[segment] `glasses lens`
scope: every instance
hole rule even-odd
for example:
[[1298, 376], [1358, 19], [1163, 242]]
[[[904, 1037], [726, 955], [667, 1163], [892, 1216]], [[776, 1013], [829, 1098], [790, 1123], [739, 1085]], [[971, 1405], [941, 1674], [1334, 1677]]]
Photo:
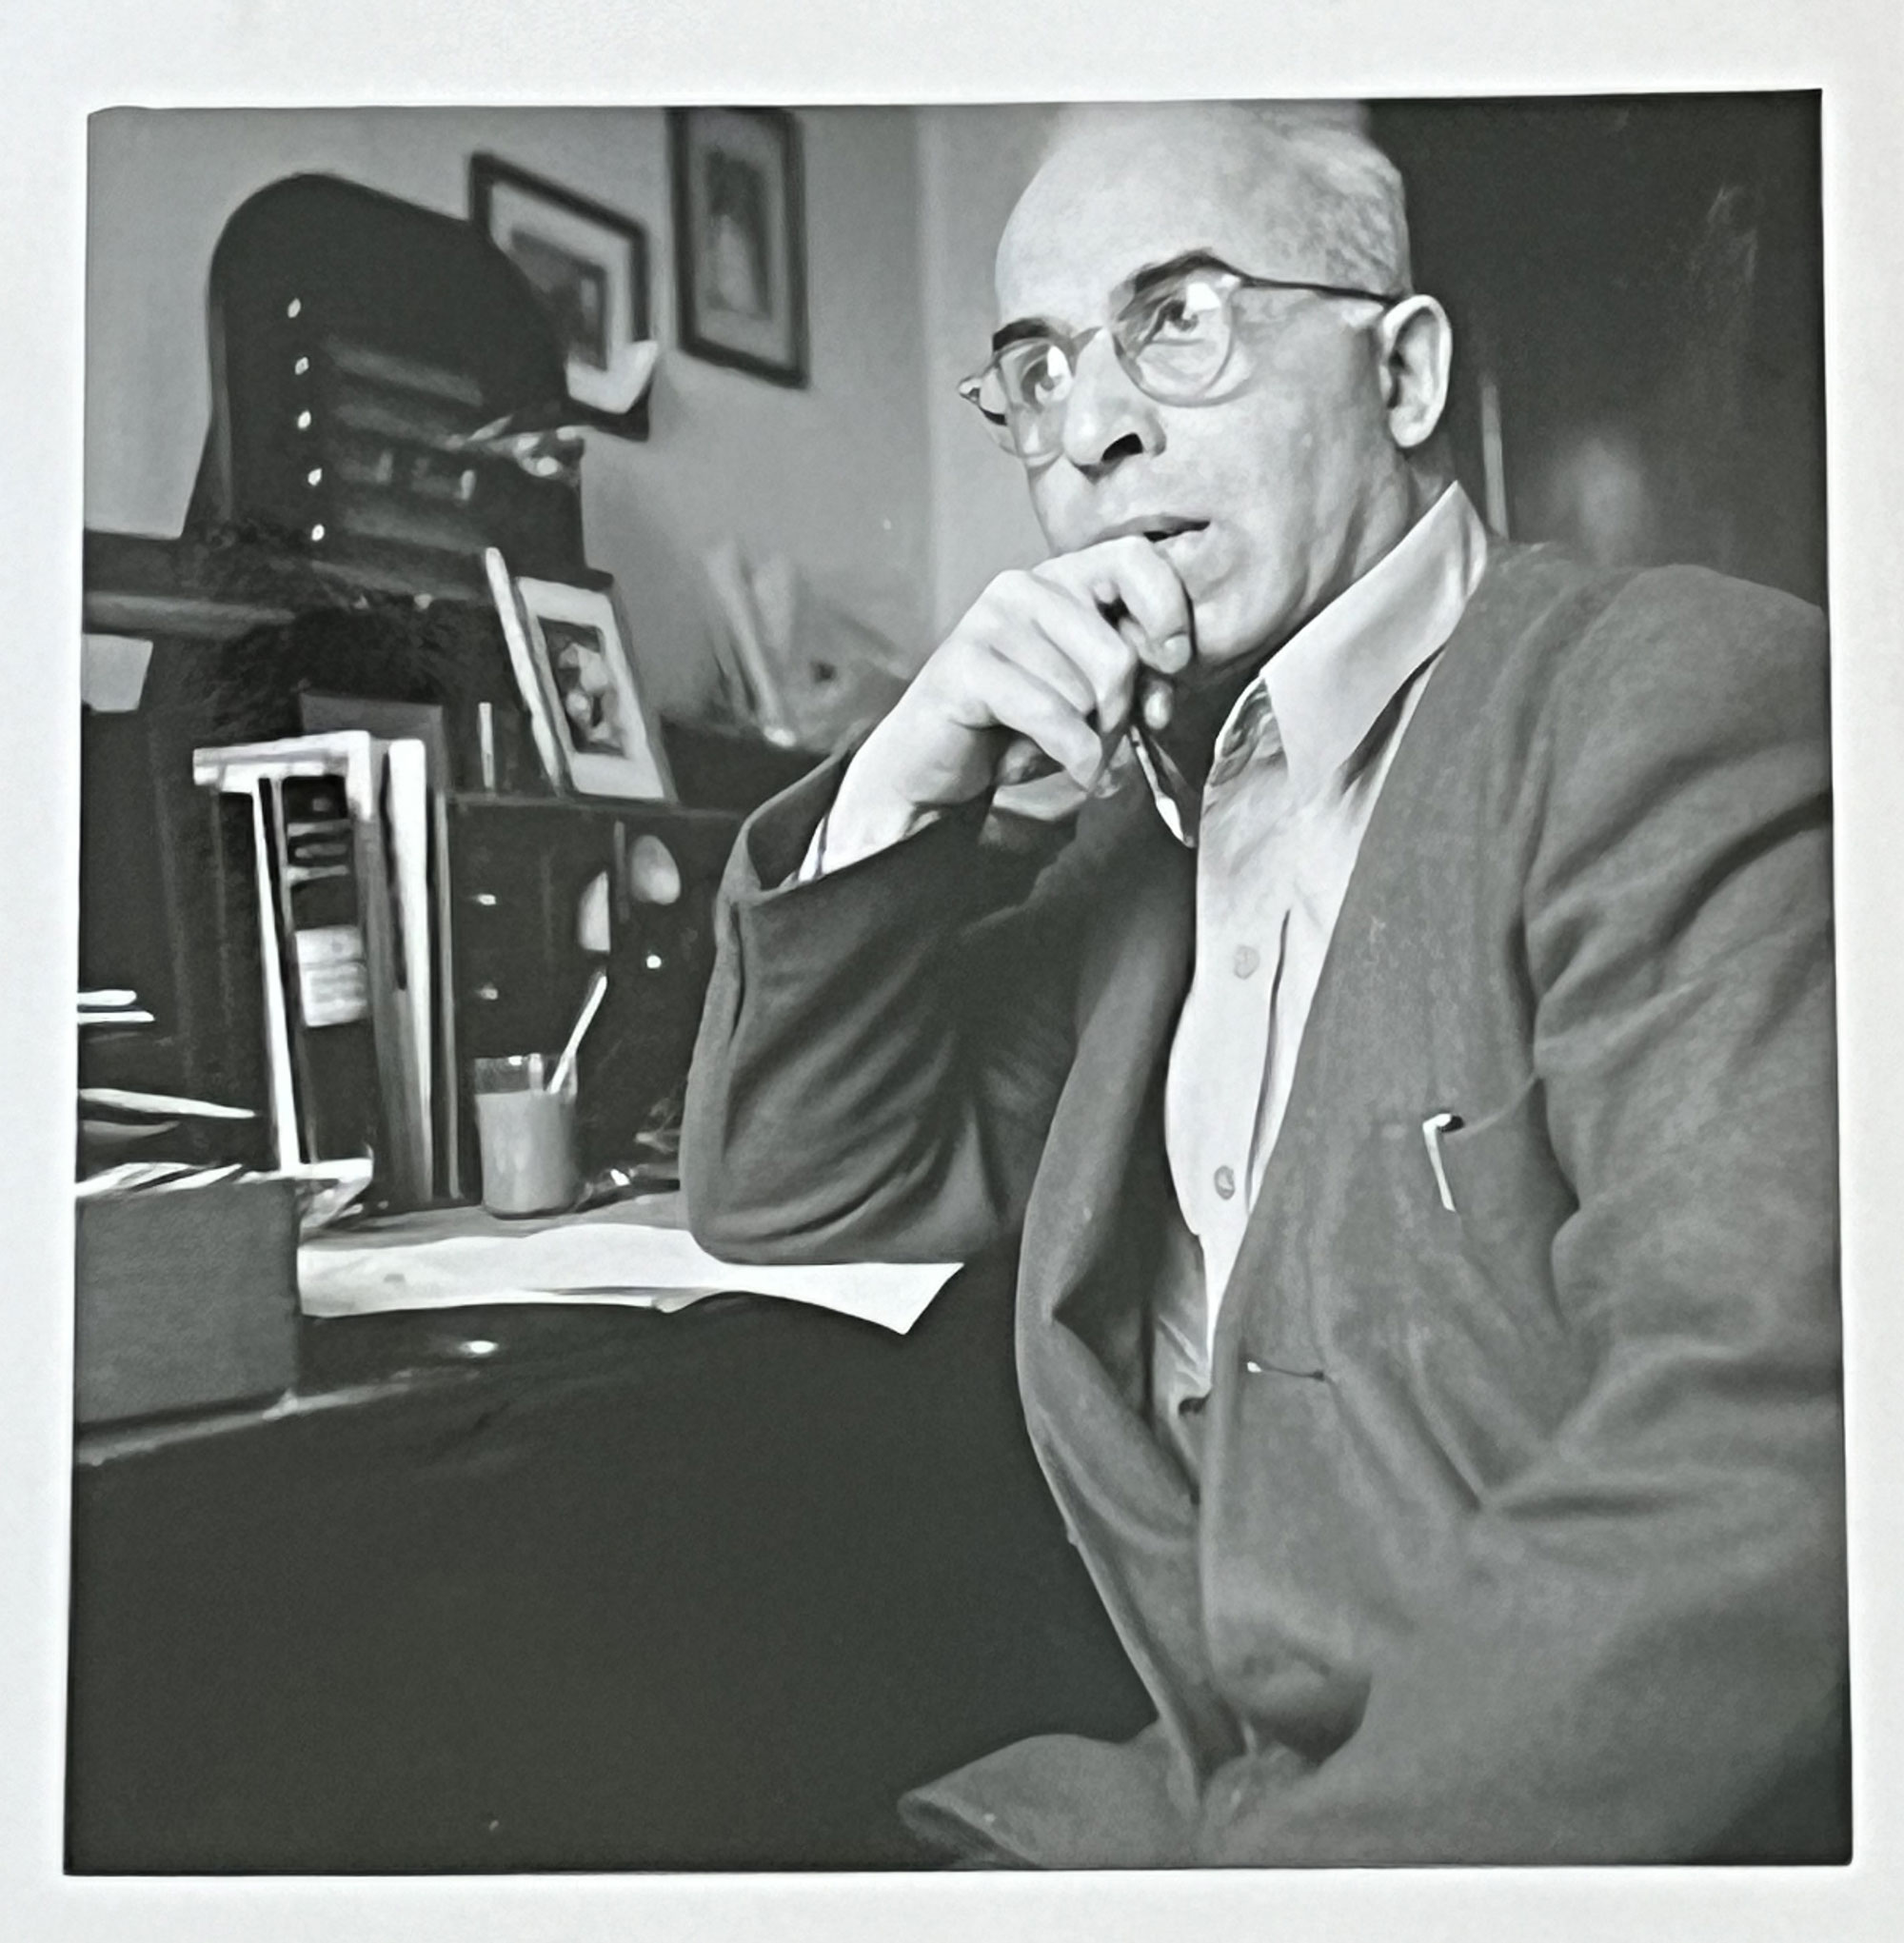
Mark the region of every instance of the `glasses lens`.
[[1199, 270], [1142, 296], [1122, 314], [1116, 328], [1116, 341], [1128, 368], [1150, 395], [1165, 402], [1193, 399], [1216, 382], [1229, 357], [1234, 334], [1232, 301], [1238, 279], [1225, 273]]
[[993, 438], [1021, 459], [1042, 459], [1054, 451], [1058, 419], [1070, 386], [1070, 366], [1060, 347], [1039, 339], [1006, 347], [981, 374], [960, 385], [960, 394], [978, 407]]
[[1058, 418], [1071, 387], [1073, 373], [1070, 360], [1061, 347], [1048, 341], [1030, 340], [1011, 345], [998, 356], [990, 369], [997, 379], [999, 396], [1015, 447], [1023, 457], [1036, 458], [1056, 447]]
[[992, 437], [1003, 449], [1016, 451], [1016, 445], [1007, 420], [1002, 390], [995, 370], [989, 367], [962, 382], [958, 388], [960, 396], [979, 412]]
[[985, 367], [974, 404], [1002, 431], [1002, 442], [1023, 459], [1040, 459], [1054, 449], [1058, 417], [1070, 388], [1070, 362], [1060, 346], [1039, 337], [1009, 345]]

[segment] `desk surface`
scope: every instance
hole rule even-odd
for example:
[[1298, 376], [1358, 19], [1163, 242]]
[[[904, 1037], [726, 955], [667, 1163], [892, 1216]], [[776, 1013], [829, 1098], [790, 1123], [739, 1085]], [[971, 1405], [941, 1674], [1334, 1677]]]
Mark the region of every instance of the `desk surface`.
[[1134, 1733], [1149, 1713], [1050, 1503], [1022, 1431], [1012, 1374], [1005, 1263], [962, 1272], [908, 1338], [752, 1298], [721, 1299], [680, 1313], [507, 1308], [307, 1323], [293, 1404], [90, 1435], [80, 1446], [75, 1493], [69, 1866], [86, 1872], [895, 1867], [921, 1860], [892, 1814], [902, 1790], [1023, 1733]]
[[83, 1471], [208, 1440], [259, 1433], [334, 1412], [381, 1411], [437, 1393], [496, 1384], [564, 1380], [612, 1368], [627, 1380], [640, 1363], [658, 1378], [684, 1358], [691, 1362], [714, 1351], [736, 1317], [765, 1306], [748, 1296], [719, 1296], [699, 1302], [697, 1327], [667, 1331], [671, 1317], [622, 1307], [501, 1304], [327, 1319], [299, 1318], [297, 1381], [282, 1393], [170, 1414], [104, 1423], [84, 1429], [75, 1437], [74, 1462]]

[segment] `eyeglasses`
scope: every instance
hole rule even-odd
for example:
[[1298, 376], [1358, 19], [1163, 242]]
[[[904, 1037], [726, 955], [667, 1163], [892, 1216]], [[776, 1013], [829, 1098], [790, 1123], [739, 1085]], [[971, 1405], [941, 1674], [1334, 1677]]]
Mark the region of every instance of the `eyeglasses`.
[[1028, 465], [1041, 465], [1057, 455], [1061, 444], [1063, 416], [1082, 348], [1101, 329], [1107, 330], [1119, 364], [1140, 391], [1157, 402], [1183, 405], [1210, 395], [1223, 379], [1237, 347], [1239, 305], [1247, 294], [1261, 291], [1301, 291], [1328, 298], [1371, 301], [1385, 307], [1400, 301], [1400, 295], [1339, 285], [1251, 276], [1210, 257], [1173, 266], [1148, 279], [1106, 325], [1071, 335], [1038, 327], [999, 345], [986, 367], [959, 385], [960, 395], [978, 409], [998, 443]]

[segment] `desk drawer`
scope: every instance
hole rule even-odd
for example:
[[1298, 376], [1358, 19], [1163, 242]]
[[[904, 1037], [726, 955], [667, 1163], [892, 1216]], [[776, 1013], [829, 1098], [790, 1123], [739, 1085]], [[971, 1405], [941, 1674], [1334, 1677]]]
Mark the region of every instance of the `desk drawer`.
[[[580, 1130], [585, 1165], [635, 1157], [635, 1136], [653, 1110], [681, 1088], [712, 961], [712, 906], [720, 877], [739, 826], [738, 817], [668, 803], [518, 801], [466, 797], [450, 803], [452, 968], [459, 1082], [466, 1090], [471, 1060], [561, 1047], [601, 955], [588, 944], [608, 943], [609, 996], [584, 1049], [580, 1071]], [[470, 1115], [464, 1115], [465, 1181], [476, 1181]], [[591, 901], [595, 935], [585, 942], [579, 927], [585, 899]]]

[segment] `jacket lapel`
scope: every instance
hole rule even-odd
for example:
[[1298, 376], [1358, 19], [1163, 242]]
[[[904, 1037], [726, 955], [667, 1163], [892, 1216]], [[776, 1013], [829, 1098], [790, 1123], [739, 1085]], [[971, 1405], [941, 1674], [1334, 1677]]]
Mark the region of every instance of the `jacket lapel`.
[[1055, 1117], [1026, 1219], [1021, 1255], [1018, 1359], [1028, 1428], [1058, 1500], [1114, 1622], [1178, 1752], [1181, 1783], [1237, 1750], [1236, 1726], [1211, 1682], [1198, 1589], [1196, 1501], [1184, 1474], [1158, 1442], [1145, 1418], [1148, 1299], [1170, 1191], [1161, 1140], [1162, 1081], [1172, 1030], [1188, 982], [1194, 916], [1194, 859], [1164, 831], [1142, 793], [1128, 789], [1105, 808], [1102, 922], [1086, 946], [1081, 977], [1076, 1063]]
[[1142, 792], [1128, 788], [1114, 800], [1095, 843], [1107, 856], [1101, 915], [1082, 951], [1076, 1013], [1077, 1046], [1071, 1074], [1057, 1108], [1025, 1224], [1025, 1248], [1040, 1271], [1036, 1289], [1026, 1288], [1041, 1317], [1089, 1335], [1106, 1318], [1094, 1296], [1097, 1274], [1130, 1209], [1130, 1170], [1135, 1160], [1141, 1178], [1149, 1173], [1150, 1148], [1161, 1159], [1161, 1090], [1171, 1036], [1188, 984], [1193, 941], [1195, 884], [1194, 857], [1165, 832]]

